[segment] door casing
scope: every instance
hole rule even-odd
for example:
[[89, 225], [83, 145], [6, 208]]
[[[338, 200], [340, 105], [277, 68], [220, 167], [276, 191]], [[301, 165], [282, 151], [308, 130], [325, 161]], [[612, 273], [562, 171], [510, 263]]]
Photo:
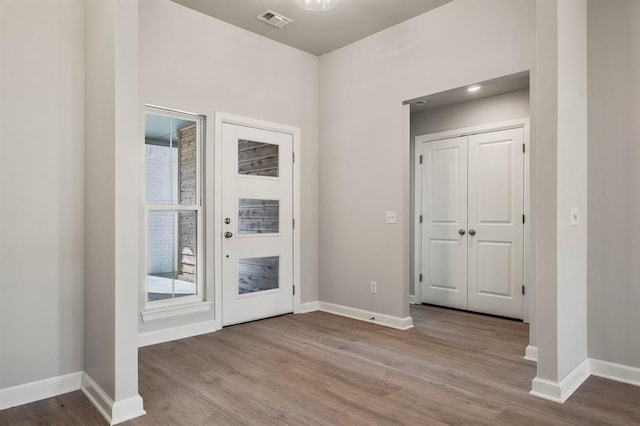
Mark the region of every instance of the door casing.
[[414, 294], [409, 297], [415, 303], [421, 303], [422, 293], [420, 278], [422, 257], [421, 236], [421, 224], [419, 220], [421, 212], [422, 183], [420, 169], [420, 152], [418, 148], [420, 143], [490, 132], [518, 128], [523, 128], [525, 149], [524, 156], [524, 213], [526, 219], [524, 225], [524, 264], [523, 262], [525, 292], [524, 301], [523, 322], [528, 323], [531, 310], [529, 307], [530, 299], [528, 295], [535, 294], [534, 281], [530, 279], [532, 265], [531, 226], [530, 190], [530, 154], [531, 150], [530, 143], [530, 118], [524, 118], [440, 132], [416, 136], [412, 142], [415, 148], [413, 161], [416, 172], [414, 176], [414, 232], [412, 236], [414, 257], [414, 273], [412, 278], [414, 285]]
[[295, 160], [293, 164], [293, 217], [295, 224], [293, 231], [293, 284], [296, 290], [293, 296], [294, 306], [294, 313], [301, 313], [301, 307], [300, 251], [301, 245], [300, 222], [300, 146], [300, 128], [216, 111], [214, 122], [214, 147], [205, 147], [205, 156], [208, 164], [214, 164], [214, 173], [207, 174], [205, 185], [206, 203], [206, 220], [205, 239], [207, 247], [207, 262], [213, 262], [214, 278], [214, 318], [216, 331], [222, 328], [222, 285], [223, 281], [222, 272], [223, 261], [222, 194], [223, 186], [222, 177], [222, 124], [226, 123], [289, 134], [293, 139], [293, 152]]

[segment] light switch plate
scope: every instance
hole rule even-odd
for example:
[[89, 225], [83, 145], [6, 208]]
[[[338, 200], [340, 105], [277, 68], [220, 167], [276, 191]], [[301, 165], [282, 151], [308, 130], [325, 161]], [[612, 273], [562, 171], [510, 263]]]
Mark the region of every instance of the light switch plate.
[[570, 211], [570, 225], [573, 226], [577, 226], [579, 223], [579, 211], [578, 207], [572, 207]]
[[397, 223], [396, 212], [397, 211], [387, 211], [386, 214], [386, 223], [389, 224], [393, 224]]

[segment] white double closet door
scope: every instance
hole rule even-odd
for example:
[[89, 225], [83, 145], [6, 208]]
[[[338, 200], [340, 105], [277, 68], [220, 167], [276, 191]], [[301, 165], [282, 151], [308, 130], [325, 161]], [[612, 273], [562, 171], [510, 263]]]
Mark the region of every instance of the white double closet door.
[[523, 261], [524, 217], [523, 150], [524, 128], [517, 128], [418, 143], [417, 147], [422, 155], [421, 174], [421, 218], [422, 302], [478, 312], [523, 319], [523, 288], [524, 280]]

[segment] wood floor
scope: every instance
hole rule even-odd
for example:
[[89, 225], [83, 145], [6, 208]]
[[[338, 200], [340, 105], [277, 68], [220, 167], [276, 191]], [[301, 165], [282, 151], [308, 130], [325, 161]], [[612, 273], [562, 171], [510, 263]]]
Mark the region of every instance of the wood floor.
[[[140, 349], [140, 390], [148, 414], [126, 424], [133, 425], [252, 425], [290, 424], [300, 425], [396, 425], [544, 425], [563, 424], [586, 425], [640, 425], [640, 388], [592, 377], [563, 406], [527, 395], [536, 366], [522, 358], [527, 341], [528, 327], [519, 322], [427, 306], [414, 306], [411, 311], [416, 327], [404, 332], [318, 312], [301, 315], [289, 315], [227, 328], [215, 333]], [[104, 424], [102, 419], [80, 392], [69, 394], [0, 412], [0, 425], [83, 425]]]

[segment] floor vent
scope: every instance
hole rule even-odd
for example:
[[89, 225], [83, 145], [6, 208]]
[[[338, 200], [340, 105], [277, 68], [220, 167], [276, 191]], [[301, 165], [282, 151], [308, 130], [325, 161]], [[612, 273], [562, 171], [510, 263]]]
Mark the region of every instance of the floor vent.
[[283, 16], [277, 13], [270, 10], [268, 10], [263, 13], [257, 16], [257, 19], [273, 26], [277, 28], [281, 28], [288, 24], [292, 22], [292, 19]]

